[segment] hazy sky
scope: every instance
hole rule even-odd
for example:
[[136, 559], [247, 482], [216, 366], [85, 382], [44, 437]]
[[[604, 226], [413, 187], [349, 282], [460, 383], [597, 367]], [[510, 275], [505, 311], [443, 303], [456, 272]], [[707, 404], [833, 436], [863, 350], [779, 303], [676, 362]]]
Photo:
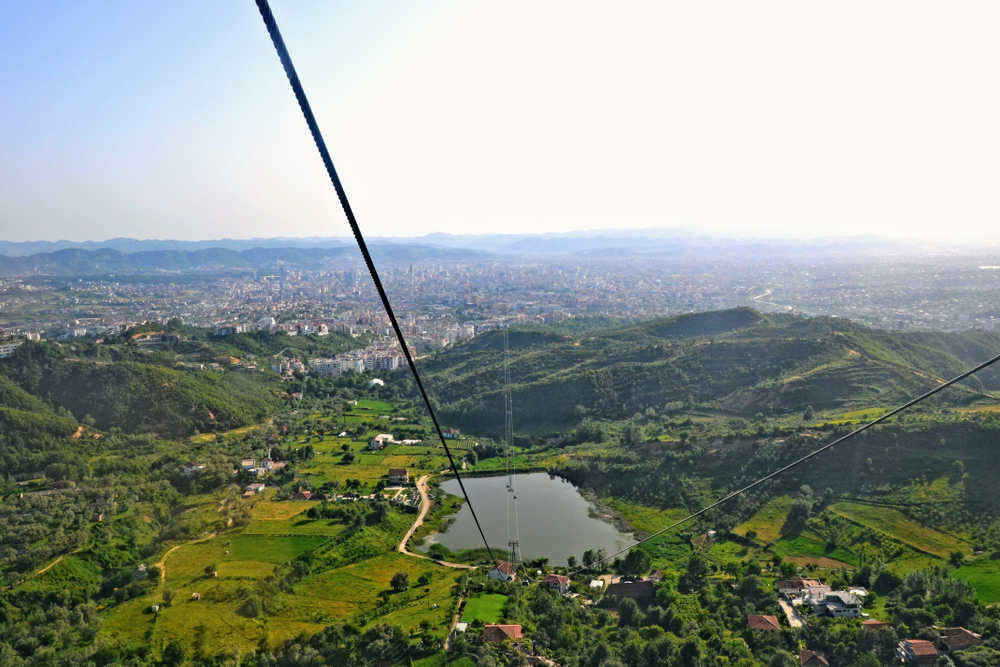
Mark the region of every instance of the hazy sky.
[[[373, 2], [274, 0], [272, 6], [363, 229], [371, 235], [510, 232], [690, 225], [732, 234], [813, 236], [856, 233], [972, 239], [1000, 239], [1000, 39], [1000, 4], [993, 2], [710, 2], [640, 3], [420, 1]], [[253, 2], [6, 2], [0, 31], [0, 237], [4, 240], [99, 240], [117, 236], [185, 239], [347, 235], [347, 226]]]

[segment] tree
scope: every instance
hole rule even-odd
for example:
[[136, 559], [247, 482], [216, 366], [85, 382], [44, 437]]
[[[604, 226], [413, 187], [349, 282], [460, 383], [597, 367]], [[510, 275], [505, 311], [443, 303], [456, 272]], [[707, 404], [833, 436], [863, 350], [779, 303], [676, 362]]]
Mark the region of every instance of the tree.
[[752, 544], [754, 543], [758, 535], [756, 530], [748, 530], [745, 535], [746, 540]]
[[643, 442], [641, 430], [634, 422], [630, 420], [623, 427], [619, 435], [619, 443], [626, 448], [634, 448]]
[[350, 451], [346, 451], [342, 458], [342, 462], [345, 464], [350, 464], [354, 462], [356, 458], [355, 452]]
[[642, 548], [637, 548], [629, 551], [624, 561], [622, 569], [623, 574], [636, 576], [641, 575], [648, 571], [651, 566], [651, 558]]
[[348, 443], [344, 443], [341, 447], [342, 451], [346, 452], [345, 453], [350, 449], [350, 445]]
[[161, 662], [166, 667], [177, 667], [183, 663], [187, 656], [187, 651], [183, 644], [177, 639], [172, 639], [163, 650], [161, 657]]
[[803, 414], [803, 420], [807, 421], [811, 421], [814, 417], [814, 410], [811, 405], [807, 406]]
[[390, 583], [393, 590], [397, 592], [401, 592], [407, 590], [410, 584], [410, 579], [408, 574], [404, 572], [398, 572], [393, 575]]
[[206, 565], [204, 569], [205, 575], [212, 576], [214, 572], [218, 569], [215, 563], [211, 563]]
[[176, 596], [176, 591], [172, 589], [168, 588], [163, 591], [162, 595], [162, 599], [165, 605], [171, 605], [172, 601]]
[[955, 551], [950, 553], [949, 559], [950, 563], [953, 567], [960, 567], [963, 563], [965, 558], [965, 554], [959, 551]]
[[417, 585], [423, 587], [428, 586], [432, 581], [432, 576], [429, 572], [425, 572], [418, 578]]

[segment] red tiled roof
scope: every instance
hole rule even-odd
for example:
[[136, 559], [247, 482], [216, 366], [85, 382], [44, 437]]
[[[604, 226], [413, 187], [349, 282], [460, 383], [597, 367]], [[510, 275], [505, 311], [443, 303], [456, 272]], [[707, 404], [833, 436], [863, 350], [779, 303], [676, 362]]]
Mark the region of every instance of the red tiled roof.
[[542, 582], [549, 584], [557, 584], [562, 585], [570, 582], [569, 577], [561, 575], [553, 574], [548, 574], [543, 578]]
[[516, 575], [516, 568], [512, 565], [506, 561], [502, 561], [496, 565], [492, 570], [497, 570], [506, 575], [511, 576]]
[[962, 627], [941, 629], [941, 642], [951, 650], [977, 645], [982, 643], [981, 635], [972, 632]]
[[518, 624], [516, 625], [485, 625], [483, 631], [483, 637], [484, 641], [498, 643], [502, 642], [509, 638], [513, 640], [522, 638], [522, 626]]
[[815, 651], [799, 651], [799, 664], [803, 667], [830, 667], [830, 663], [827, 661], [826, 656]]
[[824, 654], [808, 650], [804, 650], [799, 653], [800, 664], [803, 667], [829, 667], [829, 663]]
[[401, 476], [408, 475], [408, 469], [402, 468], [391, 468], [387, 471], [389, 476]]
[[911, 652], [916, 656], [936, 655], [937, 651], [932, 642], [925, 640], [906, 640], [905, 642], [909, 647]]
[[749, 629], [756, 630], [780, 630], [780, 626], [776, 617], [772, 615], [753, 615], [748, 617]]

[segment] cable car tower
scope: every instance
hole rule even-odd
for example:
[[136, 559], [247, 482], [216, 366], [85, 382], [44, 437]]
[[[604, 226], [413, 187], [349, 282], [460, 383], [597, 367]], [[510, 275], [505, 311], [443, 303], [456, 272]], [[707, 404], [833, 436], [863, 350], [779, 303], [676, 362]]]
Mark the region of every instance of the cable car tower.
[[522, 562], [519, 539], [518, 526], [517, 496], [515, 478], [516, 469], [514, 448], [511, 382], [509, 351], [509, 338], [508, 333], [509, 323], [504, 323], [503, 328], [504, 358], [503, 366], [504, 370], [504, 390], [503, 394], [505, 418], [504, 437], [505, 466], [507, 478], [507, 522], [508, 544], [508, 561], [517, 571], [518, 563]]

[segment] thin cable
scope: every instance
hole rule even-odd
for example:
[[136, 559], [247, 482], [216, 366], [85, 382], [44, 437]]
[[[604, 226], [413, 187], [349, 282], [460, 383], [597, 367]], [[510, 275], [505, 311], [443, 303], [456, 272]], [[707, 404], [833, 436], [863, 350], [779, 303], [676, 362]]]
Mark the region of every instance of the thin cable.
[[329, 153], [279, 30], [267, 0], [255, 0], [307, 124], [344, 211], [373, 281], [413, 375], [416, 384], [446, 453], [451, 467], [492, 561], [497, 563], [462, 481], [460, 474], [416, 367], [365, 241]]
[[776, 477], [825, 451], [924, 400], [950, 386], [982, 370], [1000, 360], [1000, 354], [940, 385], [832, 442], [769, 474], [680, 520], [616, 553], [577, 570], [572, 574], [577, 574], [609, 560], [613, 559], [640, 545], [693, 519], [767, 481]]

